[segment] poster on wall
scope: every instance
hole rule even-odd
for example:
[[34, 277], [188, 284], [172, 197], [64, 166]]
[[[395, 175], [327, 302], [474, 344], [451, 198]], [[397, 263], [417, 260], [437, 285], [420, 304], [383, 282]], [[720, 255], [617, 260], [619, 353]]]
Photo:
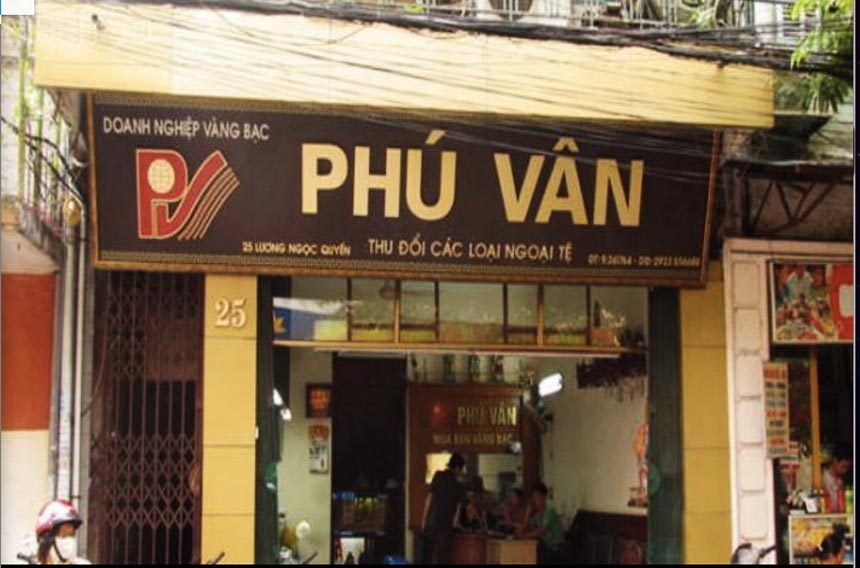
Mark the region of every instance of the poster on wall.
[[771, 322], [773, 343], [781, 344], [853, 343], [853, 264], [817, 263], [805, 263], [786, 261], [771, 263]]
[[328, 473], [329, 469], [329, 452], [330, 430], [328, 426], [324, 425], [311, 425], [309, 428], [309, 451], [310, 465], [309, 469], [310, 473]]
[[790, 564], [802, 564], [819, 563], [817, 555], [820, 543], [834, 531], [834, 527], [842, 525], [852, 532], [852, 515], [846, 514], [823, 515], [794, 515], [789, 518], [789, 542]]
[[763, 366], [765, 392], [766, 414], [767, 457], [772, 459], [777, 458], [789, 457], [791, 453], [790, 439], [788, 379], [788, 365], [784, 363], [766, 362]]
[[332, 390], [330, 384], [306, 384], [306, 417], [310, 419], [322, 419], [331, 418], [331, 396]]

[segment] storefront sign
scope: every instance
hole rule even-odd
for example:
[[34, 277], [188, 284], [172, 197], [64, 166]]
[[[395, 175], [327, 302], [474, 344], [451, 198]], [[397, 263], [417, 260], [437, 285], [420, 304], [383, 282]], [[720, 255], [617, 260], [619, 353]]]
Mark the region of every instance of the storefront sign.
[[791, 456], [789, 414], [789, 400], [788, 363], [765, 362], [763, 366], [765, 393], [767, 450], [768, 458], [781, 458]]
[[776, 262], [771, 265], [772, 271], [771, 285], [772, 305], [772, 331], [774, 343], [783, 344], [853, 343], [853, 317], [854, 273], [852, 264], [836, 264], [826, 263], [806, 264], [795, 262]]
[[636, 132], [615, 127], [580, 126], [374, 117], [366, 113], [307, 114], [274, 105], [138, 99], [96, 95], [92, 102], [91, 137], [97, 267], [227, 271], [526, 281], [605, 281], [647, 284], [700, 285], [703, 280], [713, 176], [715, 137], [710, 132]]

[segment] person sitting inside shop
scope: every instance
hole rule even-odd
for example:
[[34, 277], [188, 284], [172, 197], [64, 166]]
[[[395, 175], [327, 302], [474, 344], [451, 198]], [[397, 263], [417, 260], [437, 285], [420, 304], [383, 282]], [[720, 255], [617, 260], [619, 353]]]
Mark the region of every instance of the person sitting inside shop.
[[477, 496], [473, 494], [468, 496], [466, 505], [462, 512], [459, 525], [459, 528], [468, 532], [487, 532], [487, 525], [486, 514], [481, 509]]
[[848, 528], [843, 525], [835, 525], [832, 532], [823, 539], [816, 552], [816, 555], [820, 564], [841, 564], [844, 562], [845, 550], [845, 538], [848, 533]]
[[475, 476], [472, 481], [471, 486], [472, 493], [477, 510], [483, 518], [484, 526], [484, 530], [490, 529], [495, 527], [497, 522], [496, 510], [498, 506], [493, 494], [485, 489], [482, 476]]
[[840, 492], [844, 492], [845, 485], [844, 479], [851, 469], [853, 456], [852, 448], [844, 446], [838, 446], [834, 452], [832, 458], [827, 466], [822, 473], [822, 483], [823, 487], [826, 492], [833, 511], [837, 511], [840, 503]]
[[548, 565], [563, 564], [564, 530], [560, 518], [554, 509], [548, 502], [548, 490], [545, 484], [538, 482], [532, 492], [532, 508], [533, 514], [527, 530], [523, 533], [523, 537], [539, 539], [538, 548], [538, 563]]
[[510, 491], [507, 501], [502, 510], [502, 520], [499, 527], [506, 532], [515, 533], [522, 532], [528, 524], [528, 507], [526, 503], [521, 489], [515, 488]]

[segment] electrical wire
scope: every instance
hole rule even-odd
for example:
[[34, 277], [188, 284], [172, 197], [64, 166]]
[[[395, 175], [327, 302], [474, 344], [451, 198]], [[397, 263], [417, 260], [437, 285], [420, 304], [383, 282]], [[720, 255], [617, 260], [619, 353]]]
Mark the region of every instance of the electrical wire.
[[[455, 71], [434, 70], [428, 73], [423, 61], [414, 51], [385, 54], [383, 46], [370, 46], [369, 53], [388, 56], [391, 67], [382, 68], [370, 62], [350, 57], [346, 41], [359, 35], [367, 23], [359, 19], [356, 29], [321, 42], [294, 42], [288, 46], [272, 44], [273, 39], [253, 30], [249, 30], [234, 22], [219, 8], [220, 2], [184, 2], [180, 0], [169, 5], [205, 7], [214, 11], [222, 22], [233, 30], [233, 35], [215, 34], [228, 44], [235, 41], [237, 57], [241, 48], [249, 44], [270, 53], [261, 52], [261, 58], [267, 56], [275, 61], [268, 63], [254, 62], [257, 69], [283, 73], [283, 68], [277, 64], [277, 54], [284, 53], [311, 58], [320, 69], [333, 65], [350, 65], [370, 72], [390, 74], [393, 79], [405, 77], [417, 80], [429, 81], [457, 89], [476, 90], [486, 93], [523, 98], [522, 93], [517, 93], [517, 85], [493, 83], [485, 78], [463, 78], [463, 74]], [[375, 85], [341, 78], [333, 79], [323, 71], [312, 72], [305, 69], [304, 73], [312, 82], [294, 82], [321, 95], [333, 92], [356, 92], [352, 89], [370, 88]], [[168, 25], [173, 29], [205, 36], [209, 30], [199, 30], [175, 17], [171, 19], [148, 13], [144, 17], [153, 22]], [[541, 86], [544, 92], [562, 97], [588, 94], [592, 91], [555, 88], [551, 86]], [[184, 63], [206, 65], [212, 62], [198, 53], [177, 53], [176, 58]], [[499, 145], [498, 141], [483, 139], [467, 133], [451, 131], [449, 135], [462, 141]], [[695, 154], [703, 156], [710, 154], [710, 149], [699, 151], [692, 148], [687, 141], [680, 140], [673, 149], [686, 155]], [[151, 61], [153, 50], [130, 50], [128, 46], [117, 45], [124, 56], [130, 51], [142, 62]], [[282, 84], [276, 79], [269, 79], [263, 74], [255, 78], [255, 89], [276, 88]], [[629, 100], [629, 92], [621, 88], [603, 93], [604, 100]], [[388, 126], [416, 129], [415, 125], [379, 118], [366, 118]], [[280, 8], [291, 7], [306, 16], [306, 6], [295, 2], [277, 3], [278, 13], [285, 13]], [[312, 51], [320, 45], [343, 47], [344, 52], [331, 51], [324, 55]], [[514, 145], [501, 146], [507, 149], [533, 153], [548, 153], [540, 149]], [[213, 78], [220, 86], [235, 88], [225, 72]], [[123, 4], [132, 13], [136, 12], [135, 5], [166, 4], [156, 0]], [[224, 61], [224, 69], [241, 69], [243, 61]], [[552, 82], [550, 78], [527, 73], [523, 76], [536, 84], [543, 79]], [[243, 10], [247, 5], [259, 3], [229, 2], [229, 8]], [[537, 133], [522, 126], [509, 126], [510, 131], [522, 133]], [[414, 33], [425, 33], [428, 28], [415, 25], [405, 26]], [[689, 105], [707, 105], [706, 94], [700, 99], [691, 99]], [[616, 113], [617, 120], [642, 117], [636, 114]], [[396, 104], [399, 99], [379, 95], [380, 102]], [[444, 21], [440, 25], [450, 31], [463, 31]], [[353, 18], [354, 12], [341, 13], [341, 20]], [[672, 38], [675, 32], [661, 31], [662, 37]], [[618, 140], [607, 134], [605, 139], [617, 144]], [[379, 17], [378, 11], [373, 21], [391, 22]], [[554, 102], [550, 99], [535, 98], [536, 102]], [[638, 149], [647, 149], [648, 142], [639, 145]], [[415, 91], [407, 92], [413, 96], [421, 94]], [[319, 85], [320, 80], [328, 83], [324, 87]], [[471, 56], [477, 56], [477, 51], [472, 51]], [[307, 69], [318, 68], [313, 64]], [[510, 64], [501, 60], [498, 64]], [[416, 128], [427, 128], [421, 124]], [[640, 32], [640, 37], [648, 37]]]
[[[451, 81], [449, 77], [443, 76], [436, 72], [427, 73], [425, 68], [423, 68], [421, 59], [414, 59], [410, 63], [413, 68], [422, 68], [423, 75], [419, 77], [414, 73], [410, 74], [413, 78], [440, 83], [458, 88], [470, 88], [480, 90], [486, 87], [479, 82], [470, 84], [461, 82], [457, 83]], [[343, 65], [355, 64], [370, 70], [374, 67], [347, 60], [340, 59], [336, 56], [324, 56], [317, 54], [310, 54], [316, 57], [321, 67], [334, 64]], [[206, 62], [205, 58], [199, 58], [194, 62], [194, 56], [188, 53], [178, 53], [173, 57], [177, 62], [187, 58], [192, 63], [199, 63], [203, 66]], [[508, 95], [514, 99], [521, 97], [516, 85], [506, 84], [501, 87], [508, 89], [504, 94]], [[138, 58], [142, 63], [146, 61], [151, 62], [154, 53], [150, 50], [145, 53], [141, 51]], [[285, 50], [295, 54], [308, 55], [300, 50], [289, 48]], [[618, 92], [629, 101], [629, 93], [621, 88]], [[316, 74], [317, 79], [331, 79], [331, 77], [324, 74]], [[338, 77], [337, 83], [341, 89], [347, 82]], [[385, 69], [379, 72], [394, 73], [396, 78], [398, 70]], [[631, 118], [631, 116], [638, 118], [643, 117], [634, 115], [619, 115], [619, 119]], [[222, 68], [230, 68], [230, 61], [222, 61]], [[604, 99], [613, 96], [611, 92], [606, 91], [602, 93]], [[283, 68], [273, 67], [271, 71], [283, 73]], [[128, 56], [128, 46], [122, 47], [117, 46]], [[376, 86], [368, 78], [367, 88], [372, 88]], [[690, 101], [697, 105], [703, 106], [703, 100]], [[190, 32], [200, 32], [200, 30], [191, 30], [189, 25], [185, 27]], [[183, 24], [174, 22], [175, 27], [182, 28]], [[217, 76], [211, 79], [215, 81], [224, 80]], [[240, 66], [247, 63], [237, 61], [235, 65]], [[259, 76], [259, 82], [265, 82], [265, 77]], [[263, 69], [267, 69], [267, 64], [259, 64]], [[223, 41], [232, 41], [237, 38], [228, 38]], [[271, 49], [271, 41], [268, 45]]]
[[[128, 4], [155, 5], [166, 5], [182, 7], [204, 5], [209, 8], [269, 14], [289, 14], [363, 22], [379, 22], [416, 29], [433, 29], [441, 31], [471, 31], [494, 35], [535, 39], [551, 39], [589, 44], [645, 47], [674, 55], [694, 57], [707, 60], [768, 66], [788, 70], [791, 66], [784, 56], [768, 57], [748, 53], [750, 47], [763, 52], [762, 40], [753, 35], [748, 45], [737, 45], [741, 30], [768, 29], [761, 26], [749, 26], [733, 31], [731, 27], [708, 30], [685, 30], [700, 41], [710, 40], [708, 49], [693, 49], [659, 41], [678, 38], [680, 29], [672, 28], [649, 33], [642, 30], [624, 30], [600, 31], [509, 22], [495, 22], [452, 16], [423, 15], [419, 17], [388, 9], [372, 8], [362, 4], [339, 4], [290, 1], [274, 3], [255, 0], [129, 0]], [[803, 66], [800, 70], [843, 73], [848, 69], [823, 67], [819, 69], [814, 62]], [[727, 35], [736, 35], [733, 43], [723, 41]], [[725, 52], [724, 49], [736, 49], [736, 53]], [[650, 40], [643, 44], [639, 40], [644, 38]], [[783, 28], [793, 27], [782, 23]], [[720, 46], [723, 50], [713, 50]]]
[[[31, 151], [36, 154], [43, 164], [52, 172], [59, 183], [81, 203], [85, 203], [83, 197], [74, 184], [79, 180], [81, 173], [80, 168], [72, 168], [62, 154], [62, 152], [52, 141], [28, 133], [24, 133], [25, 138], [24, 143]], [[56, 151], [55, 157], [60, 161], [65, 172], [59, 171], [54, 165], [51, 159], [42, 150], [41, 145], [45, 145], [50, 147]], [[15, 124], [4, 117], [0, 116], [0, 122], [12, 130], [17, 137], [21, 132]]]

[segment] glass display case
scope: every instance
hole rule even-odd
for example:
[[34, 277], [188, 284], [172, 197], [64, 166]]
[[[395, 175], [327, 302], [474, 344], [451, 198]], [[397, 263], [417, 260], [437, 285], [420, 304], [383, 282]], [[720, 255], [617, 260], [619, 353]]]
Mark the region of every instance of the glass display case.
[[588, 313], [587, 287], [581, 286], [546, 285], [544, 289], [544, 301], [545, 319], [544, 332], [545, 342], [550, 345], [564, 345], [583, 346], [588, 343], [589, 318]]
[[647, 290], [631, 287], [449, 282], [403, 280], [294, 277], [290, 297], [273, 299], [275, 343], [290, 346], [329, 344], [346, 347], [350, 345], [383, 348], [413, 346], [431, 350], [514, 351], [521, 348], [554, 351], [645, 352], [647, 345]]
[[333, 504], [333, 532], [335, 536], [348, 537], [385, 536], [388, 495], [384, 494], [362, 495], [351, 492], [336, 492], [332, 494]]

